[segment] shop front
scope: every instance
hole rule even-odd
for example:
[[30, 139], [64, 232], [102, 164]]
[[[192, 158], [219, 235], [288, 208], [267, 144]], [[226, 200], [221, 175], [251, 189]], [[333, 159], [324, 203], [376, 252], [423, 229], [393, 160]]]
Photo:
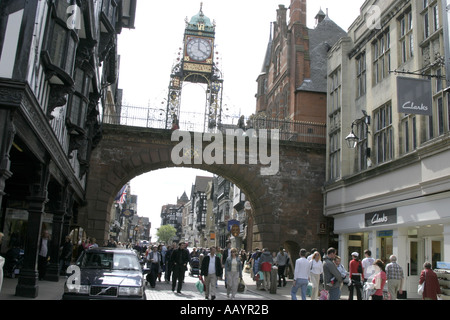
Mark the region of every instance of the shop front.
[[399, 265], [403, 268], [405, 278], [404, 288], [407, 292], [407, 298], [420, 298], [417, 294], [417, 287], [424, 262], [429, 261], [435, 269], [438, 262], [450, 260], [450, 209], [450, 199], [443, 197], [428, 197], [426, 202], [421, 199], [401, 203], [396, 207], [385, 207], [378, 210], [369, 209], [351, 214], [342, 214], [334, 216], [335, 220], [335, 233], [339, 235], [339, 246], [338, 250], [344, 264], [348, 270], [348, 264], [351, 259], [351, 253], [357, 251], [360, 255], [361, 259], [364, 258], [364, 250], [369, 249], [372, 253], [373, 258], [382, 260], [387, 264], [392, 254], [397, 256]]

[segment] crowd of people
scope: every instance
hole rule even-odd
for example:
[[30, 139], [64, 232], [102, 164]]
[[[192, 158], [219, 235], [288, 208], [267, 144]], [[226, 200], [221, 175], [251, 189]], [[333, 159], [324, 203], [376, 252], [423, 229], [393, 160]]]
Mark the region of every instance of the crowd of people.
[[[226, 247], [194, 248], [189, 252], [185, 243], [173, 243], [168, 249], [164, 244], [147, 248], [133, 247], [145, 256], [149, 272], [147, 279], [153, 289], [156, 285], [157, 278], [160, 282], [163, 271], [166, 283], [172, 282], [172, 291], [181, 293], [185, 273], [194, 261], [198, 261], [198, 274], [203, 286], [203, 291], [206, 299], [215, 300], [218, 280], [224, 280], [228, 298], [235, 299], [241, 282], [243, 271], [249, 273], [260, 289], [269, 291], [273, 285], [272, 271], [275, 266], [277, 270], [276, 287], [286, 287], [288, 275], [294, 279], [291, 291], [291, 300], [297, 300], [297, 292], [301, 290], [301, 299], [306, 300], [308, 288], [311, 300], [323, 299], [332, 300], [340, 300], [343, 285], [348, 285], [349, 300], [353, 300], [355, 295], [358, 300], [368, 299], [377, 300], [389, 299], [394, 300], [403, 294], [403, 287], [405, 278], [402, 267], [398, 264], [396, 255], [391, 255], [389, 263], [385, 264], [382, 260], [372, 258], [371, 250], [365, 250], [362, 261], [356, 251], [351, 254], [352, 258], [347, 269], [341, 262], [341, 257], [337, 255], [337, 250], [333, 248], [319, 252], [317, 248], [312, 248], [309, 252], [302, 248], [299, 253], [300, 258], [292, 262], [288, 253], [282, 246], [277, 252], [271, 252], [266, 248], [260, 249], [256, 248], [254, 252], [248, 252], [231, 247], [231, 243], [227, 242]], [[436, 300], [441, 293], [439, 283], [430, 263], [426, 262], [421, 273], [419, 284], [423, 283], [427, 278], [427, 289], [423, 294], [423, 299], [429, 299]]]
[[231, 248], [231, 243], [227, 241], [226, 248], [215, 247], [205, 248], [193, 248], [191, 252], [186, 248], [186, 244], [183, 242], [178, 243], [174, 242], [171, 247], [167, 247], [163, 244], [150, 246], [143, 254], [147, 267], [148, 272], [146, 276], [146, 280], [150, 285], [154, 289], [158, 281], [161, 282], [162, 275], [164, 272], [164, 281], [172, 284], [172, 292], [181, 293], [184, 281], [185, 274], [189, 266], [197, 273], [202, 284], [202, 289], [206, 299], [215, 300], [218, 280], [224, 280], [228, 298], [235, 299], [242, 280], [242, 274], [247, 255], [243, 249], [239, 251], [235, 248]]
[[[291, 292], [291, 300], [297, 300], [297, 293], [300, 288], [302, 300], [306, 300], [308, 286], [311, 285], [311, 300], [340, 300], [342, 285], [348, 285], [349, 291], [349, 300], [353, 300], [355, 292], [358, 300], [395, 300], [398, 296], [403, 294], [404, 275], [402, 267], [398, 264], [396, 255], [391, 255], [387, 265], [380, 259], [374, 259], [370, 250], [364, 250], [364, 258], [360, 261], [358, 252], [353, 252], [348, 271], [343, 266], [335, 248], [330, 247], [323, 256], [314, 248], [310, 251], [313, 253], [308, 256], [306, 249], [300, 249], [300, 258], [295, 261], [294, 282]], [[425, 262], [420, 277], [419, 284], [426, 282], [426, 289], [422, 294], [423, 300], [437, 300], [441, 293], [438, 279], [429, 262]]]
[[[353, 252], [347, 271], [333, 247], [320, 253], [315, 247], [309, 251], [301, 249], [297, 261], [292, 261], [287, 251], [281, 246], [278, 252], [271, 252], [266, 248], [248, 252], [231, 247], [231, 242], [226, 242], [226, 247], [194, 248], [190, 252], [184, 242], [174, 243], [168, 247], [163, 244], [148, 246], [142, 244], [118, 243], [111, 240], [104, 243], [103, 247], [122, 247], [136, 250], [143, 258], [148, 270], [146, 280], [153, 289], [164, 273], [164, 281], [172, 284], [172, 292], [181, 293], [185, 275], [189, 267], [197, 273], [206, 299], [215, 300], [218, 280], [224, 280], [228, 298], [235, 299], [242, 284], [242, 272], [248, 272], [261, 290], [270, 291], [272, 286], [285, 287], [287, 283], [286, 278], [291, 276], [294, 280], [291, 290], [291, 300], [297, 300], [297, 292], [301, 290], [301, 299], [306, 300], [307, 292], [309, 288], [311, 300], [323, 299], [332, 300], [340, 300], [342, 285], [348, 285], [349, 300], [353, 300], [355, 293], [358, 300], [368, 299], [377, 300], [389, 299], [394, 300], [403, 294], [405, 276], [402, 267], [398, 264], [396, 255], [391, 255], [387, 264], [379, 259], [374, 259], [370, 250], [364, 250], [364, 257], [361, 261], [358, 252]], [[69, 236], [60, 246], [60, 270], [62, 275], [72, 261], [80, 255], [82, 251], [98, 246], [96, 239], [91, 238], [81, 241], [75, 248]], [[438, 279], [429, 262], [425, 262], [420, 275], [419, 285], [427, 282], [421, 297], [426, 300], [437, 300], [441, 293]], [[42, 279], [45, 274], [48, 254], [48, 234], [44, 230], [41, 240], [38, 261], [39, 278]], [[272, 272], [275, 266], [277, 271], [276, 283], [273, 283]], [[3, 274], [0, 274], [0, 289]]]

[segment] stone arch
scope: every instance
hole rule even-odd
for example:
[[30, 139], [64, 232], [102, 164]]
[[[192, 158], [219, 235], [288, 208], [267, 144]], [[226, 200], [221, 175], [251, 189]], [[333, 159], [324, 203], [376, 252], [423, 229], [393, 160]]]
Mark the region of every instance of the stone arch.
[[[280, 147], [280, 156], [283, 160], [278, 174], [271, 176], [261, 176], [260, 165], [215, 164], [184, 165], [184, 167], [199, 169], [213, 173], [223, 177], [235, 184], [246, 194], [254, 212], [251, 233], [253, 238], [251, 248], [265, 247], [272, 251], [278, 249], [280, 245], [286, 241], [301, 243], [317, 240], [315, 235], [304, 231], [314, 229], [314, 224], [323, 217], [322, 211], [321, 188], [324, 178], [324, 147], [288, 142]], [[172, 131], [110, 125], [103, 125], [103, 138], [92, 154], [89, 171], [86, 196], [86, 206], [79, 210], [79, 225], [84, 226], [88, 234], [102, 241], [108, 238], [110, 216], [114, 198], [124, 184], [141, 174], [160, 169], [178, 167], [171, 160], [171, 151], [178, 142], [171, 142]]]

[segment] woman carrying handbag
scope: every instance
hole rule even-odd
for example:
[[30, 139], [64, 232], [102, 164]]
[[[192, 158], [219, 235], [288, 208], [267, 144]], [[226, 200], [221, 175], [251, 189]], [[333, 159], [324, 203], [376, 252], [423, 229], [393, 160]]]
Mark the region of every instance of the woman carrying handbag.
[[419, 288], [422, 284], [423, 286], [422, 296], [423, 300], [438, 300], [438, 296], [440, 296], [441, 292], [440, 286], [437, 277], [436, 273], [431, 269], [431, 263], [427, 261], [423, 264], [424, 269], [421, 273], [419, 281]]

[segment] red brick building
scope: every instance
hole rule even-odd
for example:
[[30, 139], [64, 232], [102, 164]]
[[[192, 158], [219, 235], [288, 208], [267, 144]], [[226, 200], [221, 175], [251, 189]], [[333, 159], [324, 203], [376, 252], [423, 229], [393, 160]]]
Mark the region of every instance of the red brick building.
[[306, 24], [307, 18], [307, 0], [292, 0], [289, 8], [279, 4], [276, 20], [273, 24], [266, 55], [261, 73], [257, 79], [258, 85], [256, 113], [272, 118], [321, 123], [326, 123], [327, 79], [327, 55], [330, 48], [342, 37], [348, 35], [321, 10], [316, 16], [316, 25], [314, 29], [309, 29]]

